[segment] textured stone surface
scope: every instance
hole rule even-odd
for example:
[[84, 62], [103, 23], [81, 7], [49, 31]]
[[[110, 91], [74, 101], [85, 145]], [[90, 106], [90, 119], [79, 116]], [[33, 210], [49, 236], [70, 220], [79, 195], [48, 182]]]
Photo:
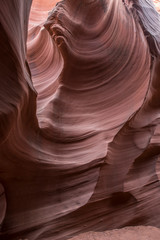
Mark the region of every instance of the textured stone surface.
[[82, 232], [97, 231], [103, 231], [127, 226], [146, 225], [160, 227], [160, 158], [160, 18], [158, 13], [155, 9], [152, 0], [105, 0], [101, 1], [81, 0], [64, 0], [56, 5], [56, 1], [34, 1], [29, 18], [32, 0], [1, 0], [1, 23], [0, 66], [1, 70], [0, 83], [0, 185], [5, 194], [0, 199], [0, 220], [1, 228], [0, 239], [63, 240]]

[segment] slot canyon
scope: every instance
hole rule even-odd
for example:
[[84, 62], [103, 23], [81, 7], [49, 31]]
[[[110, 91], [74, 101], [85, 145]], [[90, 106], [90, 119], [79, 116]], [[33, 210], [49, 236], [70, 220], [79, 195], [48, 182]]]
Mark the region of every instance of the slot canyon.
[[160, 0], [154, 0], [37, 0], [1, 0], [0, 5], [0, 116], [0, 240], [7, 240], [149, 240], [160, 240], [160, 234]]

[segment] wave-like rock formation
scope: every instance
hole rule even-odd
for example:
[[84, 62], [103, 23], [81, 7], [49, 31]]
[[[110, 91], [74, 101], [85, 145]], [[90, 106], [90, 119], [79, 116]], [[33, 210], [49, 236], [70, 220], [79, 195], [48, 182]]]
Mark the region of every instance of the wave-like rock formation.
[[35, 240], [63, 240], [82, 232], [93, 231], [102, 231], [132, 225], [149, 225], [160, 227], [160, 120], [160, 15], [156, 10], [152, 0], [67, 0], [60, 1], [44, 0], [21, 0], [1, 0], [1, 34], [0, 55], [1, 61], [0, 96], [0, 238], [10, 240], [24, 239]]

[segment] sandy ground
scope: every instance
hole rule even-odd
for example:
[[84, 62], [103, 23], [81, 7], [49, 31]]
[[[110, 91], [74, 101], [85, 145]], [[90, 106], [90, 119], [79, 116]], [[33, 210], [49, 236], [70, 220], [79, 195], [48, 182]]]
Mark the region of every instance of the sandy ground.
[[81, 234], [78, 236], [72, 238], [69, 240], [160, 240], [160, 229], [154, 227], [146, 226], [140, 226], [136, 227], [126, 227], [121, 229], [117, 229], [109, 231], [101, 232], [89, 232], [87, 233]]

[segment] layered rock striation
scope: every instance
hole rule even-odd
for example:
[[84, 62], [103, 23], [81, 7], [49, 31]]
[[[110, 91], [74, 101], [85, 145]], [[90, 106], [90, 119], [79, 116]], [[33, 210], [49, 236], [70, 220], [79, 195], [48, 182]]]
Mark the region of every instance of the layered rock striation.
[[0, 116], [0, 212], [1, 239], [13, 240], [22, 239], [40, 240], [45, 239], [63, 240], [84, 231], [102, 231], [132, 225], [151, 225], [155, 227], [160, 227], [160, 185], [159, 180], [160, 158], [160, 15], [156, 10], [152, 0], [98, 0], [93, 1], [89, 0], [38, 1], [24, 0], [1, 0], [1, 39]]

